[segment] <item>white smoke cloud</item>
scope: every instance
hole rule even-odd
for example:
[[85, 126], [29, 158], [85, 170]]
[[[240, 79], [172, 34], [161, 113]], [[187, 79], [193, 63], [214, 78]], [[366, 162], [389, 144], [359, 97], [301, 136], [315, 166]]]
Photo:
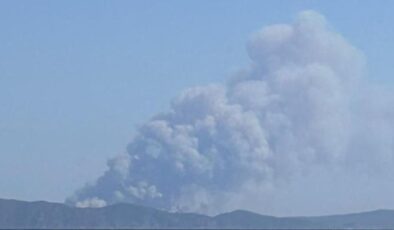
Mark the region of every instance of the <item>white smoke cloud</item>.
[[79, 208], [99, 208], [107, 206], [106, 201], [105, 201], [96, 197], [91, 198], [87, 199], [86, 199], [82, 201], [79, 201], [75, 203], [75, 206]]
[[[291, 184], [321, 170], [339, 170], [343, 173], [351, 168], [365, 169], [375, 162], [378, 167], [382, 161], [393, 162], [394, 110], [388, 108], [390, 95], [381, 96], [363, 81], [365, 61], [362, 53], [348, 43], [342, 36], [331, 30], [324, 17], [314, 11], [306, 11], [299, 14], [294, 23], [269, 26], [254, 34], [246, 47], [252, 62], [251, 66], [225, 85], [210, 85], [186, 89], [173, 101], [170, 111], [157, 115], [139, 128], [136, 135], [128, 146], [128, 153], [110, 160], [108, 164], [108, 171], [93, 184], [85, 187], [75, 193], [67, 202], [83, 207], [120, 202], [129, 202], [177, 211], [189, 211], [212, 213], [241, 208], [267, 212], [276, 205], [275, 199], [280, 199], [286, 189], [292, 189], [286, 183]], [[374, 103], [379, 99], [385, 99], [379, 103]]]

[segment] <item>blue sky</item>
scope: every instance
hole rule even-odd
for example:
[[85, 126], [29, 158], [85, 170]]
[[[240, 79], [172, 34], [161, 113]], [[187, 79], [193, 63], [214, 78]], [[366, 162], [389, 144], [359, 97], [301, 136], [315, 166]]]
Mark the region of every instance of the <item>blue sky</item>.
[[224, 81], [236, 71], [250, 63], [244, 46], [250, 34], [265, 25], [290, 21], [300, 10], [313, 9], [326, 16], [331, 25], [367, 56], [370, 80], [385, 84], [391, 84], [394, 67], [391, 62], [394, 58], [393, 1], [139, 1], [0, 1], [0, 197], [33, 200], [61, 201], [86, 182], [92, 181], [105, 170], [106, 160], [113, 155], [124, 152], [136, 126], [154, 114], [167, 108], [171, 100], [178, 92], [186, 87]]

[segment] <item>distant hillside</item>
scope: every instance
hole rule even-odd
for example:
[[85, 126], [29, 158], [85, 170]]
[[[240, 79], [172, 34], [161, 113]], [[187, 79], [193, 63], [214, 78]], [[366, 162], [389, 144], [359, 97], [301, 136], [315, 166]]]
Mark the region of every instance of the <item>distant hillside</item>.
[[0, 228], [4, 229], [9, 228], [78, 228], [228, 228], [258, 229], [321, 228], [365, 228], [394, 229], [394, 211], [390, 210], [381, 210], [354, 214], [314, 217], [280, 217], [266, 216], [246, 211], [240, 210], [222, 214], [214, 217], [196, 214], [184, 213], [171, 213], [151, 208], [127, 204], [118, 204], [109, 206], [102, 208], [80, 208], [70, 207], [63, 204], [44, 202], [27, 202], [12, 200], [6, 200], [0, 199]]

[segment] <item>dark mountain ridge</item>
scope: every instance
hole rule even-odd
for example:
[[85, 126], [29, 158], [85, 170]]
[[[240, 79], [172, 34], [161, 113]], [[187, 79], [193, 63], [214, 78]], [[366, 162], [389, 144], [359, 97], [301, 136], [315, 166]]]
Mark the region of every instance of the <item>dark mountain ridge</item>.
[[125, 228], [168, 228], [189, 228], [252, 229], [354, 229], [394, 229], [394, 210], [378, 210], [374, 211], [350, 214], [326, 216], [310, 217], [278, 217], [263, 215], [247, 211], [239, 210], [218, 215], [213, 217], [199, 214], [187, 213], [173, 213], [142, 206], [122, 203], [100, 208], [77, 208], [58, 203], [53, 203], [42, 201], [30, 202], [0, 199], [0, 228], [4, 229], [17, 228], [42, 229], [64, 229], [77, 228], [81, 229], [92, 228], [110, 228], [114, 229]]

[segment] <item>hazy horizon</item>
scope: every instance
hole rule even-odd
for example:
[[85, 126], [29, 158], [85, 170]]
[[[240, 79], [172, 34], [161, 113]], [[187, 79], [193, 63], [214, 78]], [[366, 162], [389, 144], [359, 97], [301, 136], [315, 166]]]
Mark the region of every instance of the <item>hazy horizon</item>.
[[306, 1], [247, 1], [184, 2], [180, 1], [85, 1], [2, 1], [0, 5], [0, 116], [1, 186], [0, 198], [64, 202], [81, 207], [99, 207], [119, 202], [129, 202], [168, 210], [213, 214], [239, 209], [280, 216], [321, 215], [394, 208], [391, 195], [394, 191], [394, 95], [393, 66], [390, 62], [393, 58], [391, 2], [355, 1], [340, 2]]

